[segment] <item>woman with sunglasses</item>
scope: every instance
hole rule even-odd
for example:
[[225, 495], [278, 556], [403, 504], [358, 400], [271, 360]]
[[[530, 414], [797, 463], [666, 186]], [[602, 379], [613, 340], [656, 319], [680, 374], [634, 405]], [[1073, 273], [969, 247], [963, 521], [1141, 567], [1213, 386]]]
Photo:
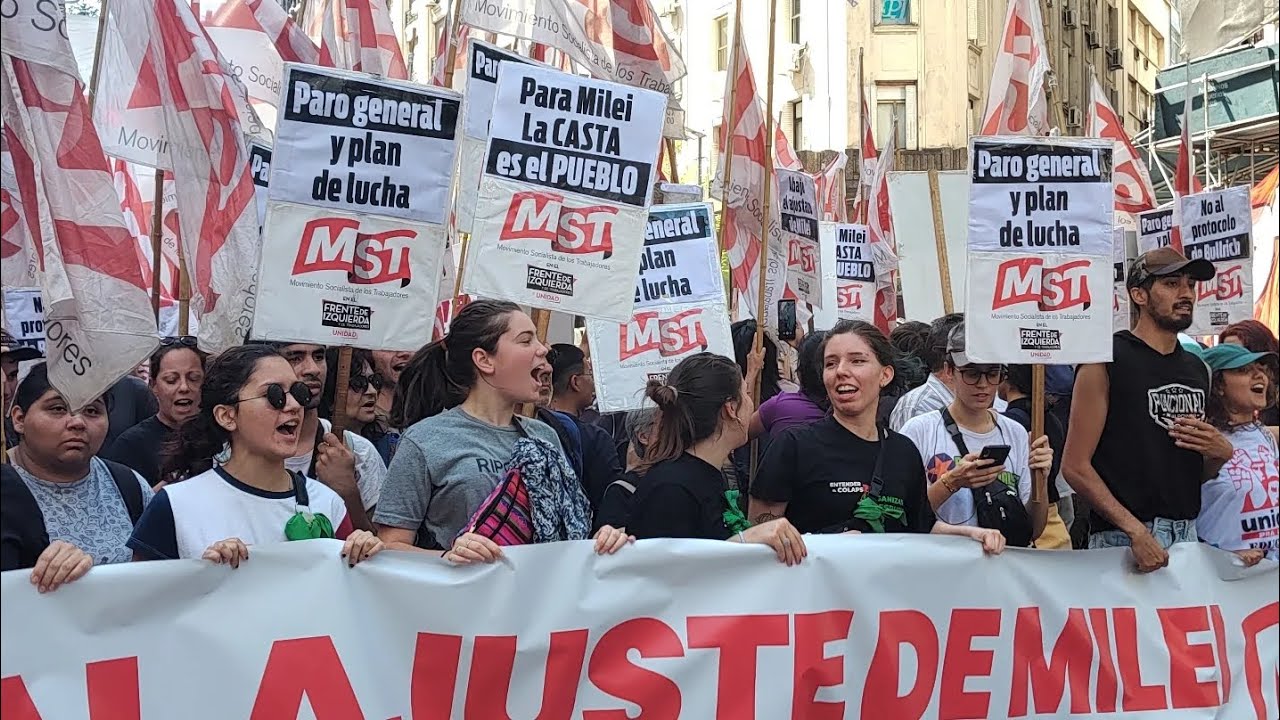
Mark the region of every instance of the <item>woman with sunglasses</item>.
[[165, 337], [149, 360], [149, 385], [156, 398], [158, 406], [156, 414], [127, 430], [104, 453], [104, 457], [133, 468], [154, 487], [168, 478], [161, 478], [160, 466], [163, 450], [175, 437], [179, 427], [198, 414], [201, 386], [204, 380], [205, 354], [198, 350], [193, 336]]
[[[284, 463], [296, 450], [304, 407], [311, 401], [309, 390], [275, 349], [266, 345], [245, 345], [226, 351], [211, 362], [202, 388], [200, 413], [180, 428], [172, 463], [173, 470], [188, 479], [163, 488], [148, 506], [129, 541], [135, 560], [201, 558], [235, 567], [249, 556], [248, 546], [302, 539], [328, 537], [347, 540], [341, 553], [352, 565], [382, 550], [382, 543], [368, 531], [353, 531], [343, 500], [322, 483], [287, 470]], [[213, 459], [229, 446], [226, 462], [216, 466]]]
[[[387, 382], [382, 375], [373, 369], [373, 352], [355, 348], [352, 352], [348, 390], [345, 405], [345, 411], [349, 430], [371, 444], [367, 446], [358, 442], [352, 446], [358, 455], [363, 448], [371, 447], [382, 460], [384, 465], [389, 464], [399, 437], [389, 432], [383, 420], [379, 417], [378, 402], [380, 394]], [[327, 375], [319, 411], [322, 419], [331, 421], [337, 409], [338, 348], [330, 348], [327, 352]]]

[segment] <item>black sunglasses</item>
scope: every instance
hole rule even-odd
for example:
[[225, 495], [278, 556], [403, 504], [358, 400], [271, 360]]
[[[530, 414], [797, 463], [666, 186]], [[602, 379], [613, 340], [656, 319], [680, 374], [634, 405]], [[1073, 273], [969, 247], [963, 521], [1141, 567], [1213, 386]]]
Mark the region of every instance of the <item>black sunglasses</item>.
[[178, 346], [190, 348], [197, 348], [197, 337], [189, 335], [173, 336], [165, 337], [160, 340], [160, 347]]
[[259, 396], [237, 399], [232, 405], [258, 399], [266, 399], [270, 406], [277, 410], [283, 410], [287, 403], [286, 393], [292, 396], [304, 408], [308, 407], [312, 399], [312, 393], [305, 383], [299, 381], [292, 384], [287, 391], [283, 385], [278, 383], [272, 383], [266, 386], [265, 394]]
[[364, 393], [371, 386], [379, 392], [385, 385], [385, 380], [378, 372], [367, 376], [363, 375], [352, 375], [349, 380], [349, 387], [351, 391], [358, 393]]

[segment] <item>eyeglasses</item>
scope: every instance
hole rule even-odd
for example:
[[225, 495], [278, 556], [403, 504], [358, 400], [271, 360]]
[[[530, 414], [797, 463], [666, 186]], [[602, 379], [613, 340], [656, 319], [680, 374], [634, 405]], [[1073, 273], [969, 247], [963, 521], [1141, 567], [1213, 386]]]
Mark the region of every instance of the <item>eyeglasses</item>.
[[371, 386], [378, 391], [382, 390], [386, 383], [383, 377], [377, 372], [367, 376], [363, 375], [351, 375], [349, 382], [349, 388], [352, 392], [363, 393]]
[[197, 337], [189, 335], [171, 336], [160, 339], [160, 347], [178, 346], [190, 348], [197, 348]]
[[299, 381], [294, 383], [286, 390], [282, 384], [274, 383], [267, 385], [264, 395], [247, 398], [239, 398], [231, 405], [258, 399], [266, 399], [270, 406], [277, 410], [283, 410], [287, 403], [286, 393], [294, 398], [304, 408], [308, 407], [312, 399], [312, 393], [305, 383]]
[[985, 378], [989, 384], [997, 385], [1003, 382], [1007, 376], [1007, 367], [1001, 366], [970, 367], [960, 368], [958, 373], [962, 381], [966, 384], [972, 386], [978, 385], [980, 381]]

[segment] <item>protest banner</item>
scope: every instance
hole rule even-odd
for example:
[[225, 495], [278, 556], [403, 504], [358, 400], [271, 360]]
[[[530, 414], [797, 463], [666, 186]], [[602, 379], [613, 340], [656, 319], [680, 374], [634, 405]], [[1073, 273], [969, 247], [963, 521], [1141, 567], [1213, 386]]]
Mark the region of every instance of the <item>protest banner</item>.
[[676, 82], [687, 73], [678, 49], [669, 41], [648, 0], [612, 0], [606, 3], [563, 0], [462, 0], [460, 22], [468, 26], [504, 35], [527, 39], [557, 49], [595, 78], [660, 92], [670, 99], [665, 109], [659, 108], [659, 125], [665, 137], [684, 139], [684, 113], [678, 102]]
[[19, 345], [34, 347], [43, 352], [45, 348], [44, 319], [43, 303], [40, 288], [26, 288], [6, 287], [3, 291], [4, 317], [5, 328]]
[[646, 228], [645, 244], [635, 285], [633, 314], [627, 323], [587, 320], [587, 333], [593, 357], [598, 407], [604, 412], [638, 409], [644, 402], [643, 390], [649, 379], [664, 376], [686, 356], [707, 350], [733, 358], [733, 352], [712, 211], [707, 203], [652, 206]]
[[1175, 208], [1169, 207], [1137, 214], [1137, 253], [1141, 254], [1164, 247], [1169, 247], [1173, 245], [1174, 228], [1176, 223]]
[[534, 65], [505, 65], [499, 76], [494, 106], [504, 109], [493, 117], [468, 256], [484, 262], [467, 262], [464, 277], [465, 293], [621, 323], [630, 319], [635, 273], [640, 261], [660, 140], [660, 120], [665, 98], [659, 93], [570, 75]]
[[837, 312], [839, 319], [860, 320], [873, 323], [875, 314], [876, 270], [867, 226], [859, 224], [823, 223], [823, 245], [833, 244], [835, 248], [835, 273]]
[[1127, 272], [1128, 268], [1127, 247], [1124, 230], [1118, 226], [1115, 231], [1113, 253], [1113, 331], [1131, 330], [1130, 301], [1127, 286]]
[[456, 206], [458, 228], [460, 232], [470, 233], [473, 226], [476, 200], [489, 134], [489, 127], [494, 111], [494, 103], [500, 64], [506, 62], [533, 64], [528, 58], [475, 39], [470, 39], [466, 46], [467, 68], [464, 87], [464, 98], [462, 107], [464, 132], [459, 140]]
[[1174, 544], [1167, 569], [1136, 575], [1127, 548], [1059, 553], [1010, 549], [998, 557], [984, 557], [978, 544], [962, 537], [807, 536], [808, 558], [797, 567], [785, 567], [768, 548], [705, 540], [643, 540], [612, 555], [596, 556], [588, 541], [508, 547], [496, 564], [461, 568], [422, 554], [387, 552], [349, 569], [334, 539], [257, 546], [237, 570], [196, 560], [101, 566], [51, 594], [40, 594], [24, 570], [0, 575], [4, 717], [22, 718], [181, 718], [188, 720], [319, 718], [698, 718], [1071, 718], [1272, 720], [1280, 711], [1276, 682], [1280, 613], [1275, 562], [1244, 570], [1233, 555], [1199, 543]]
[[251, 165], [250, 170], [253, 178], [254, 192], [260, 228], [265, 222], [272, 155], [271, 148], [261, 143], [251, 142], [249, 148]]
[[269, 199], [263, 236], [260, 291], [253, 324], [254, 337], [386, 349], [416, 349], [430, 340], [434, 316], [423, 308], [436, 308], [441, 279], [450, 183], [460, 117], [460, 100], [456, 93], [346, 71], [287, 63], [285, 96], [270, 161]]
[[1054, 138], [972, 137], [966, 302], [966, 353], [976, 363], [1070, 364], [1111, 361], [1113, 316], [1100, 301], [1113, 273], [1114, 222], [1111, 166], [1112, 140], [1089, 138]]
[[787, 253], [787, 281], [801, 301], [821, 308], [823, 279], [819, 241], [819, 210], [816, 197], [816, 186], [814, 178], [806, 173], [779, 168], [775, 170], [779, 192], [780, 220], [783, 240]]
[[939, 233], [944, 237], [949, 280], [955, 298], [964, 298], [966, 291], [965, 245], [968, 216], [969, 180], [967, 171], [943, 171], [937, 173], [939, 202], [942, 213], [942, 228], [935, 228], [928, 172], [890, 172], [887, 183], [889, 199], [899, 258], [899, 272], [906, 318], [936, 318], [945, 314], [941, 291], [942, 282], [936, 238]]
[[1199, 284], [1193, 322], [1187, 333], [1194, 336], [1219, 334], [1229, 324], [1253, 317], [1252, 216], [1248, 186], [1239, 186], [1222, 190], [1184, 196], [1180, 199], [1181, 233], [1184, 254], [1192, 260], [1205, 259], [1215, 264], [1216, 276], [1211, 280]]

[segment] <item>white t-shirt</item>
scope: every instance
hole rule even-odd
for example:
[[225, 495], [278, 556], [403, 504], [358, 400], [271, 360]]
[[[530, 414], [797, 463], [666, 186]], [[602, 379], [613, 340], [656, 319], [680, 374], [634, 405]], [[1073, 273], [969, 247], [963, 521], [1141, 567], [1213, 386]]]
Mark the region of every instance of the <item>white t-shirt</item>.
[[[978, 453], [988, 445], [1008, 444], [1011, 448], [1001, 480], [1012, 487], [1016, 485], [1020, 497], [1024, 504], [1031, 499], [1031, 474], [1029, 468], [1029, 434], [1018, 422], [993, 412], [997, 425], [990, 432], [978, 434], [961, 427], [960, 431], [969, 452]], [[921, 455], [925, 466], [927, 482], [932, 485], [955, 466], [956, 459], [963, 456], [944, 427], [940, 411], [935, 410], [915, 417], [906, 422], [900, 432], [913, 441]], [[938, 508], [936, 515], [939, 520], [954, 525], [978, 526], [971, 492], [964, 488], [954, 494]]]
[[1252, 423], [1224, 433], [1234, 446], [1234, 454], [1215, 477], [1202, 485], [1202, 507], [1197, 520], [1197, 533], [1202, 541], [1223, 549], [1232, 551], [1256, 548], [1264, 550], [1269, 559], [1280, 560], [1280, 530], [1277, 525], [1280, 502], [1280, 473], [1277, 446], [1272, 434], [1259, 423]]
[[[128, 543], [130, 548], [151, 559], [199, 558], [210, 545], [225, 539], [238, 538], [248, 545], [274, 544], [287, 541], [284, 531], [286, 524], [298, 510], [293, 491], [269, 492], [244, 484], [219, 467], [191, 478], [163, 487], [147, 506]], [[306, 488], [311, 512], [325, 515], [333, 526], [336, 538], [345, 539], [352, 531], [345, 504], [337, 494], [317, 480], [306, 479]]]
[[[374, 445], [364, 437], [347, 431], [344, 439], [355, 456], [356, 480], [365, 510], [372, 508], [378, 503], [386, 477], [387, 469]], [[309, 451], [305, 454], [293, 457], [285, 461], [286, 468], [292, 471], [306, 474], [310, 467], [315, 447], [308, 442]], [[319, 419], [325, 433], [331, 432], [331, 424], [328, 420]]]

